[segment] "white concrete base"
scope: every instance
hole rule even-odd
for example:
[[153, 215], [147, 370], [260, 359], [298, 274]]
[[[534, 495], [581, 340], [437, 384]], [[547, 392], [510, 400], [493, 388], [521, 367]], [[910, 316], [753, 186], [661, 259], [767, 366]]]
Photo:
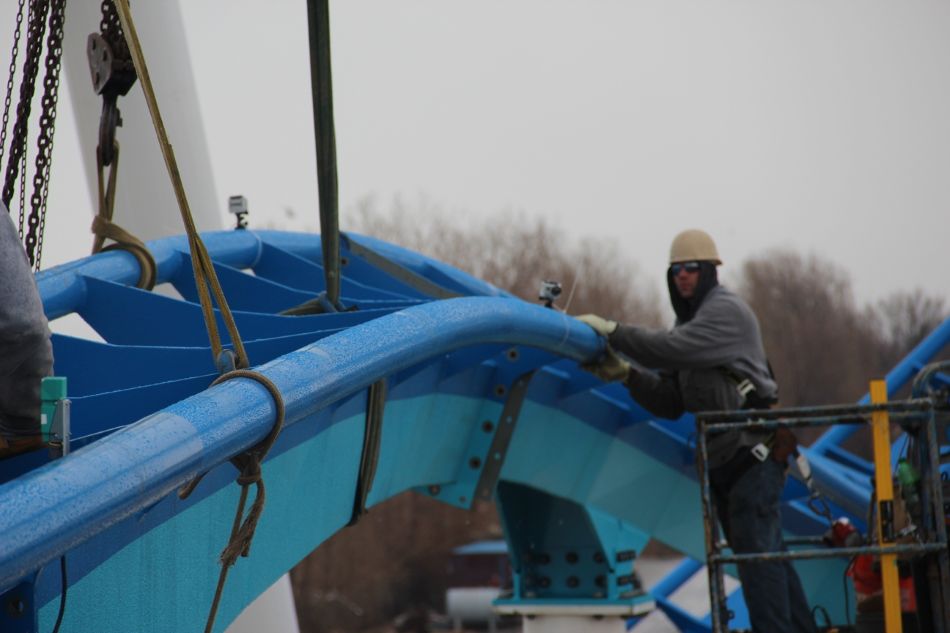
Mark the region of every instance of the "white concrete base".
[[299, 633], [299, 628], [289, 575], [284, 575], [279, 580], [247, 607], [233, 623], [227, 628], [225, 633], [259, 633], [263, 631], [270, 633]]
[[570, 616], [537, 616], [533, 618], [523, 617], [523, 633], [626, 633], [626, 622], [624, 618], [614, 616], [605, 618]]

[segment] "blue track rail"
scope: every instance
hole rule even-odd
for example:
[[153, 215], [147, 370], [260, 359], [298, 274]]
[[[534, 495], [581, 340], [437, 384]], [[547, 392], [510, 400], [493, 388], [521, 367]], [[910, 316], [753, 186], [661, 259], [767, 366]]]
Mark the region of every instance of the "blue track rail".
[[[558, 312], [523, 302], [458, 270], [377, 240], [353, 235], [343, 240], [342, 297], [350, 312], [293, 317], [279, 314], [324, 290], [319, 237], [279, 232], [234, 231], [208, 234], [204, 238], [255, 368], [278, 385], [286, 407], [286, 428], [264, 467], [269, 499], [251, 557], [235, 566], [222, 609], [221, 628], [277, 577], [349, 521], [363, 437], [366, 387], [383, 378], [390, 384], [378, 467], [369, 506], [411, 489], [469, 508], [488, 461], [501, 459], [499, 499], [579, 518], [570, 536], [594, 557], [579, 577], [577, 568], [550, 571], [559, 600], [589, 600], [595, 576], [624, 577], [613, 554], [658, 538], [696, 558], [702, 557], [702, 534], [693, 458], [692, 418], [656, 422], [617, 385], [604, 385], [577, 367], [602, 353], [602, 341], [586, 326]], [[40, 623], [50, 622], [61, 589], [52, 563], [64, 553], [70, 562], [70, 608], [63, 631], [186, 630], [202, 620], [236, 494], [230, 458], [263, 440], [274, 422], [275, 406], [268, 392], [255, 381], [240, 378], [208, 389], [215, 375], [184, 238], [169, 238], [148, 244], [158, 264], [158, 293], [131, 288], [140, 275], [135, 257], [117, 250], [40, 273], [38, 283], [49, 318], [79, 315], [103, 341], [55, 335], [56, 374], [69, 378], [75, 452], [55, 462], [38, 453], [0, 462], [0, 591], [31, 591]], [[814, 475], [838, 505], [834, 510], [861, 525], [870, 490], [862, 470], [827, 453], [828, 439], [812, 455]], [[786, 528], [792, 533], [815, 534], [823, 524], [805, 505], [806, 488], [792, 481], [784, 493]], [[526, 376], [531, 376], [507, 455], [491, 454], [492, 436], [504, 422], [507, 393]], [[668, 595], [696, 566], [688, 563], [658, 589], [657, 602], [688, 631], [708, 626], [669, 603]], [[840, 568], [813, 562], [802, 566], [813, 597], [840, 591]], [[508, 538], [520, 584], [531, 583], [535, 554], [519, 550], [537, 539], [511, 528]], [[97, 595], [120, 590], [135, 609], [103, 610]], [[181, 501], [173, 492], [199, 474], [208, 473], [192, 499]], [[152, 579], [163, 574], [178, 574], [173, 591]], [[915, 367], [938, 345], [932, 339], [914, 358]], [[459, 298], [432, 301], [432, 287]], [[624, 604], [612, 582], [607, 599]], [[510, 528], [524, 521], [505, 511]]]

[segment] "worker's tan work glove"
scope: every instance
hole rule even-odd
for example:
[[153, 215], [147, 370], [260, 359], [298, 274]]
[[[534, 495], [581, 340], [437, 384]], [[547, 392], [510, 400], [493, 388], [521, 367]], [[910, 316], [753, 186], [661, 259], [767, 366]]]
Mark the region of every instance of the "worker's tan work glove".
[[618, 325], [617, 321], [608, 320], [594, 314], [585, 314], [575, 317], [580, 321], [591, 327], [598, 334], [605, 337], [609, 336], [617, 329]]
[[603, 355], [595, 362], [582, 364], [581, 368], [592, 373], [604, 382], [622, 382], [626, 381], [630, 374], [632, 369], [631, 365], [617, 354], [610, 346], [607, 346]]

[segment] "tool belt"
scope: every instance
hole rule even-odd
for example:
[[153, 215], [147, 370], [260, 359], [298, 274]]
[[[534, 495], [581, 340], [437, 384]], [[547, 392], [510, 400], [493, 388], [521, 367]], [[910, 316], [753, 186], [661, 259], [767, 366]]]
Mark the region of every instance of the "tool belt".
[[743, 447], [725, 464], [709, 470], [710, 485], [718, 495], [725, 496], [731, 488], [744, 474], [762, 461], [755, 456], [749, 447]]
[[778, 428], [762, 442], [752, 447], [744, 446], [739, 449], [736, 454], [724, 464], [709, 470], [710, 482], [720, 494], [725, 494], [738, 479], [754, 466], [769, 459], [777, 462], [785, 466], [789, 457], [798, 454], [797, 448], [798, 442], [793, 432], [787, 428]]

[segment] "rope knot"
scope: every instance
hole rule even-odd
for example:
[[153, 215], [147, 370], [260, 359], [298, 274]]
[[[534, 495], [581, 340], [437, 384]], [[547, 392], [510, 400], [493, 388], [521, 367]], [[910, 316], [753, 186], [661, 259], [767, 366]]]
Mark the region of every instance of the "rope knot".
[[262, 482], [262, 471], [261, 456], [256, 454], [251, 455], [250, 451], [233, 459], [232, 462], [238, 469], [240, 473], [236, 480], [239, 485], [245, 487]]
[[[241, 487], [240, 499], [236, 511], [228, 543], [221, 553], [219, 559], [222, 566], [217, 587], [205, 631], [209, 633], [212, 629], [229, 568], [234, 565], [238, 557], [247, 557], [258, 523], [263, 511], [266, 495], [262, 472], [262, 462], [278, 437], [284, 423], [285, 409], [282, 396], [276, 385], [264, 375], [252, 370], [236, 369], [220, 376], [213, 382], [212, 386], [234, 378], [246, 378], [256, 381], [265, 387], [273, 398], [276, 408], [276, 418], [270, 433], [262, 442], [248, 450], [232, 458], [231, 463], [240, 471], [236, 481]], [[179, 490], [179, 497], [183, 499], [191, 494], [203, 476], [203, 474]], [[252, 485], [256, 486], [254, 500], [245, 518], [244, 511], [247, 501], [249, 490]]]

